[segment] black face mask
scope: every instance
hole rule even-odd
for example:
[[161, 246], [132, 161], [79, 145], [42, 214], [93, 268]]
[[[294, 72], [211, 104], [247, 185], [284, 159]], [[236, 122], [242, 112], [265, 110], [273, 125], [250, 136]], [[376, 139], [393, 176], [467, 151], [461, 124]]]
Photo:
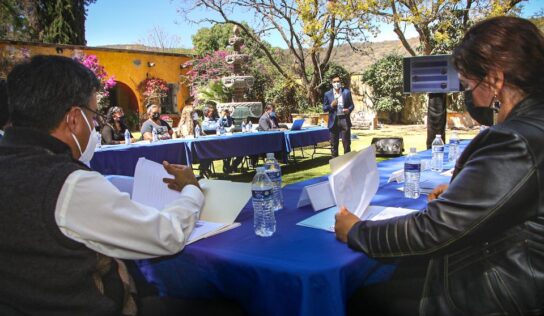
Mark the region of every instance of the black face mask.
[[465, 91], [464, 93], [465, 105], [466, 109], [469, 113], [471, 117], [481, 125], [492, 126], [493, 124], [493, 109], [489, 107], [477, 107], [473, 104], [472, 91]]
[[125, 124], [126, 122], [125, 117], [123, 116], [119, 118], [120, 123]]
[[151, 117], [152, 117], [153, 120], [155, 120], [159, 119], [160, 115], [160, 113], [156, 112], [154, 113], [153, 113]]

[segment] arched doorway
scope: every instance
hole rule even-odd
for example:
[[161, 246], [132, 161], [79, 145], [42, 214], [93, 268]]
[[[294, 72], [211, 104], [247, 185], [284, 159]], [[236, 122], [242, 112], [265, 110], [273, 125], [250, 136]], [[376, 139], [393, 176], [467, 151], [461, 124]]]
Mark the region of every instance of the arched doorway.
[[111, 106], [117, 106], [122, 108], [126, 112], [133, 112], [138, 113], [138, 104], [136, 96], [130, 87], [124, 83], [116, 80], [116, 84], [114, 88], [110, 90], [110, 102]]
[[114, 88], [110, 90], [110, 95], [109, 97], [111, 106], [117, 106], [123, 108], [128, 124], [131, 130], [135, 130], [139, 129], [139, 109], [137, 99], [135, 94], [129, 86], [122, 82], [116, 80], [116, 84]]

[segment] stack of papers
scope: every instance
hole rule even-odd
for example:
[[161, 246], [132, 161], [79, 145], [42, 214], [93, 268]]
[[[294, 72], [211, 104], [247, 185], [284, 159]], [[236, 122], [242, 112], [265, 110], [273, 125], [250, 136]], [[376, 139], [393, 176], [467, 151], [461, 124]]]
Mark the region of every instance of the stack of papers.
[[330, 161], [332, 175], [329, 176], [329, 181], [336, 205], [296, 224], [298, 225], [321, 229], [329, 231], [334, 231], [335, 220], [334, 216], [338, 211], [339, 207], [343, 206], [362, 220], [381, 220], [401, 216], [417, 211], [412, 209], [399, 208], [395, 207], [369, 206], [370, 202], [378, 190], [379, 184], [379, 173], [376, 162], [374, 145], [359, 152], [351, 152], [343, 156], [338, 157]]
[[[240, 226], [240, 223], [235, 223], [234, 221], [251, 196], [251, 184], [219, 180], [210, 180], [204, 179], [199, 182], [205, 197], [205, 202], [200, 214], [200, 218], [188, 239], [187, 245], [196, 241], [225, 231]], [[173, 178], [166, 171], [162, 165], [144, 158], [139, 158], [135, 171], [132, 195], [132, 199], [137, 202], [154, 207], [160, 210], [166, 205], [179, 198], [179, 192], [169, 189], [162, 181], [163, 178]]]

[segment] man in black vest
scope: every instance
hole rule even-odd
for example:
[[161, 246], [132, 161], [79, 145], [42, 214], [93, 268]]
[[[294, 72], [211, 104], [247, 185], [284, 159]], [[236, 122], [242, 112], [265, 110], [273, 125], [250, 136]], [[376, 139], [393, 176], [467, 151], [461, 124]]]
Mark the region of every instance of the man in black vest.
[[177, 253], [182, 249], [194, 226], [203, 203], [203, 195], [190, 168], [164, 163], [166, 171], [175, 179], [165, 180], [170, 188], [179, 191], [179, 199], [161, 210], [132, 202], [127, 193], [122, 193], [98, 173], [92, 171], [83, 163], [91, 160], [98, 139], [92, 122], [97, 110], [96, 93], [100, 85], [94, 74], [81, 64], [69, 58], [57, 56], [37, 56], [15, 67], [9, 75], [7, 83], [9, 112], [12, 126], [6, 129], [4, 138], [0, 142], [0, 172], [2, 181], [0, 195], [0, 315], [26, 314], [69, 315], [133, 315], [137, 313], [135, 301], [131, 295], [130, 277], [120, 259], [141, 259]]

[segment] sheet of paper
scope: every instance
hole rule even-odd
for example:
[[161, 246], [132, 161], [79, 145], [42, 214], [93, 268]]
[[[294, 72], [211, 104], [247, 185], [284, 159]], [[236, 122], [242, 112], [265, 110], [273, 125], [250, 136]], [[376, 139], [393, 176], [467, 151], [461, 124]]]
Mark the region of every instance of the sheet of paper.
[[311, 204], [314, 211], [319, 211], [323, 209], [331, 207], [335, 205], [335, 201], [332, 193], [330, 185], [328, 181], [318, 183], [314, 184], [304, 187], [298, 200], [297, 207], [302, 207]]
[[387, 182], [388, 183], [394, 181], [398, 183], [400, 183], [404, 182], [404, 169], [402, 169], [392, 172]]
[[332, 194], [330, 184], [327, 182], [323, 182], [308, 186], [305, 188], [311, 202], [314, 211], [317, 211], [334, 206], [335, 202], [334, 198]]
[[351, 212], [361, 219], [365, 210], [368, 206], [371, 200], [378, 190], [379, 182], [379, 174], [375, 158], [375, 148], [370, 146], [355, 155], [346, 163], [330, 175], [329, 179], [337, 207], [345, 206]]
[[200, 220], [197, 221], [193, 230], [191, 234], [188, 239], [187, 244], [190, 244], [204, 238], [210, 237], [223, 232], [240, 226], [240, 223], [235, 223], [229, 224], [209, 222], [207, 221]]
[[305, 186], [302, 190], [297, 203], [297, 208], [300, 208], [307, 205], [311, 204], [311, 203]]
[[394, 207], [374, 206], [369, 206], [365, 212], [365, 218], [361, 218], [364, 220], [369, 220], [374, 221], [383, 220], [387, 219], [406, 215], [417, 211], [418, 210], [411, 209]]
[[358, 153], [358, 151], [352, 151], [348, 153], [334, 158], [328, 161], [330, 165], [331, 171], [332, 174], [341, 168], [347, 163], [351, 161]]
[[205, 195], [205, 202], [199, 218], [202, 220], [219, 223], [232, 224], [243, 208], [247, 203], [251, 196], [251, 183], [243, 183], [221, 180], [215, 180], [201, 179], [199, 183]]
[[[335, 219], [335, 215], [338, 211], [338, 207], [334, 206], [297, 223], [297, 225], [302, 226], [319, 229], [331, 232], [334, 232]], [[364, 212], [365, 216], [362, 220], [369, 220], [373, 221], [382, 220], [405, 215], [417, 211], [417, 210], [402, 208], [378, 206], [369, 206]]]
[[322, 211], [304, 220], [297, 223], [297, 225], [302, 226], [319, 229], [325, 230], [330, 232], [334, 232], [335, 219], [335, 215], [338, 211], [338, 208], [335, 206], [328, 209]]
[[162, 179], [165, 178], [173, 178], [173, 176], [169, 175], [161, 164], [151, 161], [141, 157], [137, 162], [134, 175], [134, 181], [132, 195], [132, 200], [161, 210], [164, 206], [180, 197], [180, 192], [169, 189]]

